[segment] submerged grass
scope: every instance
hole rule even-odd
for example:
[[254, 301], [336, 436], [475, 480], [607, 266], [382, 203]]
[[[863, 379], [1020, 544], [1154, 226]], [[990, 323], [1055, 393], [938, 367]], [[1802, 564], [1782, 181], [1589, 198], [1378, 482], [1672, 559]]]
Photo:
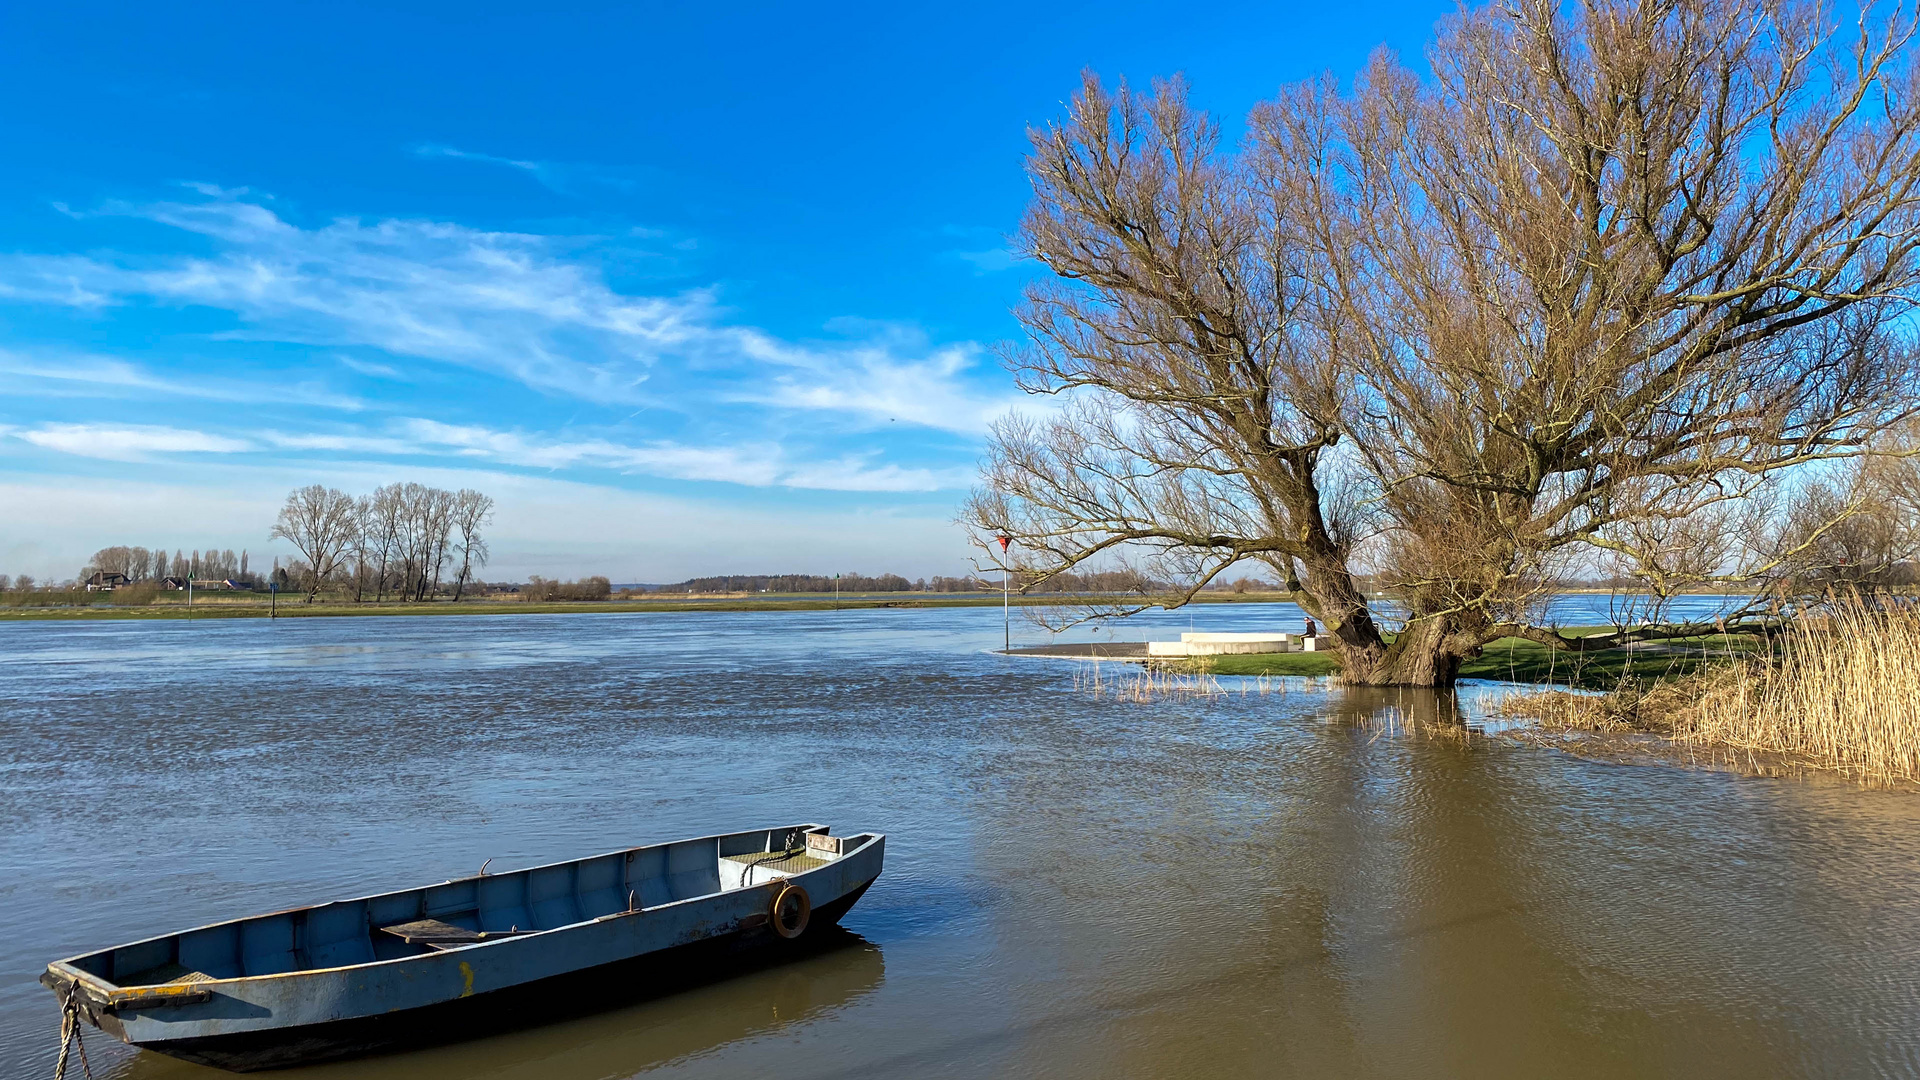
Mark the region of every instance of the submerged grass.
[[[1583, 655], [1554, 649], [1525, 639], [1501, 639], [1485, 646], [1482, 655], [1463, 664], [1462, 678], [1554, 685], [1589, 690], [1610, 690], [1630, 682], [1659, 683], [1688, 677], [1755, 650], [1758, 641], [1746, 635], [1712, 635], [1655, 643], [1640, 643], [1636, 648], [1606, 650]], [[1189, 663], [1184, 670], [1215, 675], [1282, 676], [1324, 676], [1338, 673], [1338, 662], [1333, 653], [1290, 652], [1203, 657]], [[1575, 627], [1564, 632], [1582, 636], [1611, 632], [1613, 627]]]
[[1285, 684], [1265, 676], [1242, 680], [1235, 684], [1223, 684], [1210, 673], [1178, 670], [1158, 665], [1142, 665], [1120, 662], [1120, 672], [1107, 671], [1098, 660], [1076, 666], [1073, 682], [1075, 691], [1095, 698], [1135, 704], [1149, 704], [1166, 700], [1214, 699], [1234, 696], [1267, 695], [1285, 690]]

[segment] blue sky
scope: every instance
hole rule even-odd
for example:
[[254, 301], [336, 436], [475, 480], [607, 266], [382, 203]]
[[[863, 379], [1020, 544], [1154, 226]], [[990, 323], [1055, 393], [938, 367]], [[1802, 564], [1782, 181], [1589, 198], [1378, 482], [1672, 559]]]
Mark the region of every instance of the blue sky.
[[0, 135], [13, 152], [0, 176], [0, 572], [68, 577], [93, 549], [111, 544], [272, 550], [265, 535], [288, 488], [317, 481], [360, 491], [397, 479], [482, 488], [500, 500], [490, 578], [603, 573], [623, 582], [742, 571], [961, 573], [968, 563], [953, 511], [970, 484], [990, 419], [1022, 403], [991, 349], [1019, 332], [1009, 312], [1034, 269], [1005, 251], [1026, 199], [1024, 130], [1058, 115], [1082, 68], [1137, 81], [1184, 72], [1198, 102], [1231, 122], [1284, 83], [1328, 71], [1345, 77], [1382, 43], [1416, 59], [1446, 5], [872, 5], [464, 5], [13, 5], [0, 19]]

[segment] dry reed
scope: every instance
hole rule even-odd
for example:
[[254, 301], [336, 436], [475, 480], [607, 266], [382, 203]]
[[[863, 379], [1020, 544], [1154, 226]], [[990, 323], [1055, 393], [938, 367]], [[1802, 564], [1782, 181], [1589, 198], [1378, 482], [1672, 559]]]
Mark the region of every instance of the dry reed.
[[1802, 765], [1871, 779], [1920, 781], [1920, 609], [1877, 610], [1857, 603], [1797, 619], [1756, 659], [1688, 680], [1694, 700], [1672, 714], [1673, 736], [1678, 742], [1781, 754]]

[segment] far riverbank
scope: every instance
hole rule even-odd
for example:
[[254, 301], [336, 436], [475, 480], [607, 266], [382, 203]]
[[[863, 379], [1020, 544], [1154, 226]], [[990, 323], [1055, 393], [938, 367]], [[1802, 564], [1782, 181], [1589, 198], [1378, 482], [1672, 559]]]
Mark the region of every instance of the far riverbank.
[[[591, 601], [441, 600], [423, 602], [322, 600], [308, 605], [302, 597], [282, 595], [276, 605], [265, 595], [212, 592], [197, 596], [192, 606], [170, 597], [144, 605], [115, 605], [110, 600], [84, 605], [0, 605], [0, 620], [266, 618], [407, 615], [485, 615], [648, 612], [745, 612], [1000, 607], [1004, 602], [1000, 594], [881, 593], [847, 594], [836, 599], [830, 594], [767, 594], [743, 597], [725, 596], [656, 597]], [[1119, 603], [1138, 602], [1138, 598], [1058, 594], [1014, 595], [1004, 601], [1014, 607], [1043, 607], [1092, 601]], [[1251, 593], [1196, 597], [1194, 605], [1220, 605], [1288, 602], [1285, 593]]]

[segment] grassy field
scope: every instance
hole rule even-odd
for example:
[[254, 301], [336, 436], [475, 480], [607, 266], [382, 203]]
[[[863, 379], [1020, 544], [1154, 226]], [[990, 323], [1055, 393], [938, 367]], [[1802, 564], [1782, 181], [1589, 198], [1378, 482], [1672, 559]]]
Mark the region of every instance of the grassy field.
[[[1485, 646], [1482, 656], [1464, 664], [1462, 677], [1605, 690], [1620, 685], [1623, 675], [1648, 682], [1678, 678], [1724, 660], [1729, 652], [1749, 653], [1757, 644], [1750, 636], [1712, 636], [1681, 639], [1653, 646], [1643, 643], [1631, 653], [1622, 649], [1577, 656], [1522, 639], [1502, 639]], [[1280, 653], [1219, 656], [1195, 662], [1195, 669], [1218, 675], [1328, 675], [1337, 672], [1337, 662], [1331, 653]], [[1609, 632], [1612, 627], [1578, 627], [1565, 632], [1585, 636]]]

